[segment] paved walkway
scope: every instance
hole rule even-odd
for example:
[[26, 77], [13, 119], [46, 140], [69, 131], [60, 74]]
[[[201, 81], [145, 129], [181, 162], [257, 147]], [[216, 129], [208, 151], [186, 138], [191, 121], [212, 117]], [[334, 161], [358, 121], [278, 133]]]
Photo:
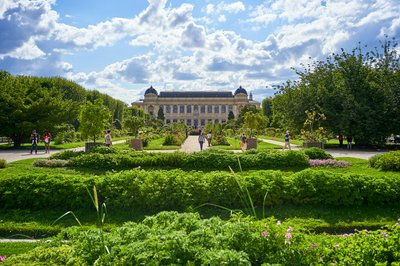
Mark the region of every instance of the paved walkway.
[[[188, 136], [187, 138], [181, 146], [180, 150], [179, 151], [187, 153], [190, 153], [200, 151], [200, 145], [198, 141], [198, 136]], [[203, 150], [207, 149], [209, 148], [206, 139], [205, 142], [203, 145]]]

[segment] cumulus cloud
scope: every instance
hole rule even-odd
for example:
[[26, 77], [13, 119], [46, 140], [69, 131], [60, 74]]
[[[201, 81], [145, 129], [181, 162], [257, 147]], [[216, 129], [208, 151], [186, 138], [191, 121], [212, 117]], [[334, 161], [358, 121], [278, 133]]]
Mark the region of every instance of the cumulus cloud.
[[190, 23], [182, 33], [182, 45], [185, 47], [191, 48], [196, 47], [204, 47], [205, 43], [205, 32], [204, 27], [195, 25], [196, 24]]

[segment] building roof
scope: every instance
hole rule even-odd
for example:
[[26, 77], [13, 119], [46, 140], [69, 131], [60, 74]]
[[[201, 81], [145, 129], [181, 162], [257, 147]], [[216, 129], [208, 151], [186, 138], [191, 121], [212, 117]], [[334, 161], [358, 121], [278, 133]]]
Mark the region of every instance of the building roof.
[[159, 97], [164, 98], [218, 98], [231, 98], [233, 97], [232, 92], [222, 91], [169, 91], [165, 92], [160, 92], [160, 93]]
[[234, 94], [235, 95], [239, 94], [240, 93], [247, 95], [248, 95], [246, 90], [240, 86], [238, 89], [237, 88]]
[[144, 94], [144, 95], [152, 93], [158, 95], [157, 91], [151, 86], [151, 87], [146, 90]]

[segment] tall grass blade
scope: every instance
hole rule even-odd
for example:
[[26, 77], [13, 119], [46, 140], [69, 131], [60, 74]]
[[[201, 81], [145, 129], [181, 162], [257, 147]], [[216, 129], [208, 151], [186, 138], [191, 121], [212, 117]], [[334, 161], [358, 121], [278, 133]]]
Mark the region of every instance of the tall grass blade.
[[79, 226], [83, 226], [82, 225], [79, 220], [76, 216], [72, 211], [69, 211], [67, 212], [62, 215], [51, 224], [52, 225], [53, 225], [61, 219], [66, 216], [70, 214], [73, 216], [79, 225]]
[[263, 213], [262, 218], [265, 218], [265, 204], [266, 198], [268, 194], [269, 191], [266, 191], [266, 192], [263, 199], [263, 207], [262, 205]]

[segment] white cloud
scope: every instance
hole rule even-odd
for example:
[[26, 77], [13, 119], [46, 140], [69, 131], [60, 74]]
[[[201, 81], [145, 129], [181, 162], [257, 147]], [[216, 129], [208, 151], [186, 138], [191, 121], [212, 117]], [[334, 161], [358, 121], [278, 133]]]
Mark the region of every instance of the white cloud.
[[21, 60], [30, 60], [39, 58], [45, 55], [45, 53], [38, 47], [33, 39], [34, 38], [31, 38], [21, 46], [17, 48], [13, 51], [3, 55], [0, 55], [0, 58], [3, 58], [7, 56], [13, 58]]

